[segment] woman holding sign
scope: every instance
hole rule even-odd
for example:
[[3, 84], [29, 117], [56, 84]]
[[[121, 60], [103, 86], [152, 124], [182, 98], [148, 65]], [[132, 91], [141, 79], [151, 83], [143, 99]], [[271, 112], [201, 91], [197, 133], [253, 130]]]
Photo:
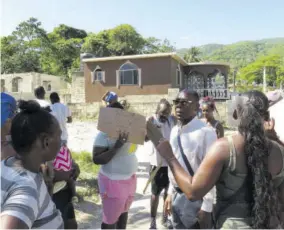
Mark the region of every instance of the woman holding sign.
[[[108, 137], [106, 133], [99, 131], [94, 140], [93, 153], [93, 163], [101, 165], [100, 171], [98, 179], [100, 194], [102, 199], [103, 213], [103, 220], [101, 226], [102, 229], [126, 229], [126, 227], [128, 216], [128, 211], [133, 201], [136, 189], [136, 173], [138, 166], [138, 162], [135, 154], [137, 146], [127, 142], [128, 138], [128, 134], [121, 133], [117, 141]], [[123, 107], [120, 103], [116, 102], [110, 105], [110, 108], [116, 108], [123, 109]]]

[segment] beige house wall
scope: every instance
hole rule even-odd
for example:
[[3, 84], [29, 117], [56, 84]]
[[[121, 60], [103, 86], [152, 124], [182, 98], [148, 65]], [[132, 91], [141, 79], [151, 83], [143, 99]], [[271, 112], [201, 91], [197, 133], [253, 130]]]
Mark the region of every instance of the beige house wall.
[[[34, 97], [34, 89], [39, 86], [45, 86], [43, 82], [47, 82], [51, 87], [50, 91], [49, 89], [45, 87], [48, 96], [50, 93], [55, 91], [60, 93], [63, 90], [68, 88], [68, 84], [62, 80], [62, 78], [58, 76], [51, 75], [32, 72], [28, 73], [22, 73], [6, 74], [2, 74], [1, 77], [1, 91], [7, 92], [8, 93], [12, 95], [17, 99], [22, 99], [26, 100], [33, 99]], [[18, 90], [17, 92], [13, 92], [13, 84], [12, 84], [14, 79], [21, 79], [18, 83]], [[4, 87], [2, 87], [3, 82], [4, 83]]]

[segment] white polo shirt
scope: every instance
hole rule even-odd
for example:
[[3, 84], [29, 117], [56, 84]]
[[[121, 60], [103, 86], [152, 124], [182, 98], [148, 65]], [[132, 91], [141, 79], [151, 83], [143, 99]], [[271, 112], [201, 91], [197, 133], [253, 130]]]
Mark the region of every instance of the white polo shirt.
[[[194, 172], [196, 172], [201, 163], [210, 147], [217, 139], [216, 131], [210, 127], [196, 117], [186, 125], [182, 127], [176, 125], [172, 130], [170, 138], [170, 143], [176, 158], [185, 170], [188, 171], [186, 166], [183, 160], [178, 144], [177, 138], [179, 133], [183, 150]], [[215, 193], [214, 187], [212, 190], [205, 195], [203, 199], [203, 203], [201, 209], [207, 212], [212, 212]], [[172, 193], [176, 190], [173, 188], [178, 186], [170, 169], [169, 170], [170, 187], [169, 192]]]
[[50, 106], [50, 103], [47, 101], [43, 99], [35, 99], [36, 103], [37, 101], [41, 107], [45, 107]]
[[284, 143], [284, 121], [283, 117], [284, 109], [284, 99], [282, 99], [282, 100], [278, 102], [274, 105], [269, 108], [270, 114], [271, 117], [275, 119], [275, 130], [277, 134], [278, 135], [280, 140]]
[[58, 121], [62, 132], [61, 139], [67, 141], [68, 139], [68, 134], [66, 125], [67, 123], [67, 118], [70, 117], [71, 117], [71, 112], [67, 106], [59, 102], [57, 103], [55, 103], [50, 106], [52, 111], [51, 113], [56, 117]]
[[[149, 154], [149, 159], [150, 165], [154, 166], [158, 166], [161, 162], [163, 168], [168, 166], [167, 163], [164, 158], [162, 158], [156, 149], [154, 145], [151, 141], [148, 141], [144, 143], [144, 147], [145, 151]], [[157, 115], [155, 115], [157, 114], [153, 115], [154, 121], [153, 119], [154, 124], [160, 127], [161, 127], [160, 130], [162, 134], [165, 139], [170, 140], [170, 137], [171, 131], [174, 126], [174, 120], [172, 116], [171, 115], [168, 119], [169, 122], [165, 122], [165, 123], [160, 122]]]

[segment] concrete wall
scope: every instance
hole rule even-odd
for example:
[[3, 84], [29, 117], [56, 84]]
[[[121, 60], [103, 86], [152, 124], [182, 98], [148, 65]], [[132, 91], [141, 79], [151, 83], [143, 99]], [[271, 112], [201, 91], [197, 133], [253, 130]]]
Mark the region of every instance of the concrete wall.
[[[5, 74], [1, 75], [1, 83], [3, 87], [3, 89], [1, 86], [1, 91], [7, 92], [8, 93], [12, 95], [17, 99], [26, 99], [24, 100], [33, 99], [34, 97], [34, 89], [39, 86], [44, 86], [43, 82], [47, 82], [51, 86], [51, 90], [49, 92], [47, 88], [46, 89], [47, 93], [47, 97], [51, 92], [55, 91], [60, 93], [60, 92], [68, 87], [68, 84], [65, 82], [58, 76], [51, 75], [32, 72], [28, 73], [23, 73]], [[16, 78], [23, 79], [19, 82], [18, 87], [18, 92], [12, 92], [12, 85], [13, 79], [18, 79]]]
[[[141, 114], [145, 116], [150, 116], [155, 112], [158, 102], [163, 98], [165, 98], [172, 102], [173, 98], [177, 95], [178, 89], [170, 89], [168, 94], [160, 95], [133, 95], [124, 97], [118, 99], [126, 99], [130, 106], [129, 111], [134, 112]], [[92, 103], [72, 103], [68, 104], [68, 105], [72, 112], [74, 118], [83, 119], [97, 119], [98, 117], [100, 107], [105, 106], [100, 102], [96, 102]], [[227, 124], [227, 104], [224, 100], [224, 102], [215, 102], [219, 113], [215, 115], [216, 119], [217, 119]]]
[[85, 81], [84, 72], [74, 72], [72, 75], [72, 83], [70, 91], [71, 96], [70, 97], [71, 102], [74, 103], [85, 103]]

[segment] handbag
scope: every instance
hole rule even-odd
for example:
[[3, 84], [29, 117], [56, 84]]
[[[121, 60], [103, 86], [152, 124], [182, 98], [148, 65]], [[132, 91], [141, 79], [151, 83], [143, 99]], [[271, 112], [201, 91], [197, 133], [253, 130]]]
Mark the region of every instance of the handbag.
[[[172, 207], [173, 211], [173, 226], [178, 225], [180, 224], [174, 222], [181, 222], [185, 229], [186, 228], [191, 228], [197, 224], [198, 220], [197, 215], [198, 217], [198, 212], [200, 211], [203, 201], [203, 200], [192, 201], [188, 200], [188, 199], [185, 194], [180, 191], [178, 191], [175, 195], [173, 201]], [[194, 172], [184, 152], [181, 142], [180, 133], [177, 138], [178, 144], [179, 149], [184, 162], [188, 171], [192, 177], [194, 176]], [[181, 189], [176, 189], [179, 190]]]

